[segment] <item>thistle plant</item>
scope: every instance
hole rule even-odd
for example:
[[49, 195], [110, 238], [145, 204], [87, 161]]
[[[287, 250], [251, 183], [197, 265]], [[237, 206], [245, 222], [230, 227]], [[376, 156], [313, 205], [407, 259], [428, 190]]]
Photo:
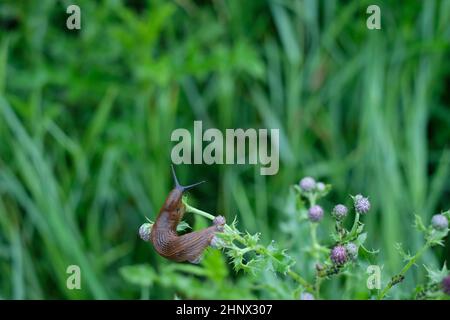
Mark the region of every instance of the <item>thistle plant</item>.
[[[230, 259], [235, 271], [243, 271], [255, 275], [267, 269], [276, 272], [287, 275], [306, 289], [312, 290], [312, 286], [301, 276], [290, 268], [296, 263], [286, 252], [286, 250], [279, 248], [273, 240], [267, 247], [259, 243], [260, 237], [259, 233], [253, 234], [240, 232], [237, 228], [237, 221], [236, 219], [230, 224], [225, 224], [223, 233], [218, 233], [212, 241], [211, 245], [216, 248], [224, 250]], [[211, 220], [215, 218], [213, 215], [193, 207], [187, 203], [187, 197], [182, 200], [185, 205], [187, 213], [197, 214]]]
[[[269, 270], [289, 277], [298, 284], [298, 288], [295, 292], [301, 291], [300, 300], [320, 299], [320, 286], [322, 281], [340, 273], [355, 264], [359, 250], [364, 250], [368, 253], [374, 253], [362, 247], [367, 236], [363, 232], [364, 226], [360, 219], [360, 215], [366, 214], [370, 209], [369, 199], [360, 195], [353, 197], [355, 212], [355, 219], [350, 230], [346, 229], [343, 224], [349, 212], [348, 208], [341, 204], [336, 205], [329, 215], [335, 220], [335, 226], [331, 239], [331, 243], [327, 246], [321, 244], [318, 239], [317, 232], [322, 220], [326, 217], [326, 211], [317, 203], [331, 191], [331, 186], [321, 182], [317, 182], [311, 177], [304, 177], [298, 184], [293, 186], [297, 197], [297, 201], [303, 205], [298, 209], [299, 221], [309, 224], [311, 241], [307, 249], [316, 263], [316, 274], [312, 282], [308, 280], [295, 270], [295, 260], [288, 254], [286, 249], [280, 248], [273, 240], [267, 245], [261, 245], [260, 240], [260, 233], [252, 234], [238, 230], [236, 218], [231, 224], [225, 225], [223, 232], [216, 234], [211, 243], [212, 247], [223, 250], [228, 257], [235, 271], [242, 271], [256, 276], [265, 270]], [[189, 205], [186, 196], [183, 200], [187, 213], [192, 213], [213, 220], [215, 216]]]
[[[425, 244], [413, 255], [409, 254], [404, 251], [401, 244], [397, 244], [396, 247], [406, 263], [405, 265], [398, 274], [394, 275], [384, 288], [378, 295], [378, 299], [383, 299], [387, 294], [391, 288], [403, 281], [407, 272], [428, 249], [435, 246], [444, 246], [443, 240], [447, 235], [449, 231], [448, 226], [448, 220], [450, 216], [450, 211], [449, 211], [433, 216], [428, 227], [425, 226], [420, 216], [416, 215], [415, 218], [415, 228], [424, 235]], [[429, 296], [430, 292], [434, 292], [440, 282], [444, 277], [448, 273], [445, 266], [442, 272], [437, 275], [437, 273], [430, 270], [428, 270], [430, 281], [425, 287], [419, 295], [419, 298]]]
[[428, 275], [428, 281], [424, 286], [417, 286], [414, 298], [418, 300], [431, 299], [437, 299], [448, 298], [450, 295], [450, 274], [445, 263], [441, 270], [434, 270], [430, 268], [425, 267], [427, 271]]
[[[260, 233], [252, 234], [238, 230], [236, 218], [231, 224], [225, 224], [221, 232], [217, 232], [211, 242], [209, 246], [223, 251], [236, 272], [242, 271], [256, 277], [266, 271], [271, 271], [291, 279], [296, 286], [292, 293], [292, 297], [303, 300], [321, 299], [321, 286], [324, 281], [341, 274], [352, 274], [363, 258], [371, 261], [379, 251], [367, 249], [364, 244], [367, 237], [362, 220], [371, 210], [371, 202], [368, 197], [358, 194], [354, 196], [350, 196], [351, 206], [347, 206], [341, 203], [335, 204], [329, 212], [319, 202], [331, 191], [331, 186], [321, 182], [317, 182], [311, 177], [305, 177], [297, 184], [292, 186], [295, 195], [297, 219], [298, 223], [307, 224], [310, 234], [310, 241], [302, 246], [313, 262], [314, 272], [307, 272], [308, 278], [303, 275], [307, 270], [297, 270], [296, 261], [285, 249], [281, 248], [272, 240], [267, 246], [260, 242]], [[414, 255], [406, 254], [398, 243], [397, 247], [406, 263], [399, 273], [393, 276], [383, 289], [378, 292], [377, 299], [384, 299], [391, 288], [403, 281], [408, 271], [426, 250], [434, 246], [443, 245], [443, 239], [448, 233], [450, 210], [432, 217], [427, 228], [418, 215], [415, 220], [415, 227], [424, 234], [425, 243]], [[437, 271], [427, 267], [428, 275], [428, 282], [416, 288], [415, 299], [430, 299], [450, 295], [450, 275], [445, 265], [442, 269]], [[214, 215], [191, 206], [188, 202], [187, 196], [182, 198], [187, 213], [197, 214], [210, 220], [218, 219]], [[331, 231], [329, 239], [319, 239], [317, 230], [323, 227], [324, 219], [332, 219], [334, 227]], [[139, 228], [139, 237], [148, 242], [153, 224], [150, 220]], [[181, 232], [190, 227], [183, 220], [176, 229]], [[354, 221], [347, 221], [351, 216]]]
[[[363, 251], [366, 257], [376, 254], [378, 251], [370, 251], [363, 246], [368, 234], [364, 233], [364, 225], [360, 220], [361, 216], [365, 215], [370, 211], [371, 205], [369, 199], [359, 194], [351, 197], [355, 213], [351, 229], [347, 230], [344, 225], [345, 219], [349, 216], [350, 210], [343, 204], [336, 204], [331, 211], [330, 215], [334, 220], [335, 226], [327, 246], [322, 245], [318, 240], [317, 235], [317, 229], [322, 218], [317, 219], [324, 210], [317, 204], [319, 200], [325, 197], [331, 189], [331, 185], [326, 185], [320, 182], [315, 183], [315, 188], [311, 189], [309, 186], [313, 185], [311, 178], [304, 178], [293, 188], [296, 190], [300, 207], [304, 207], [308, 208], [308, 217], [311, 223], [311, 244], [309, 251], [312, 257], [316, 262], [316, 273], [314, 281], [314, 294], [316, 298], [320, 299], [320, 288], [323, 281], [342, 273], [356, 265], [358, 261], [358, 252]], [[320, 189], [316, 186], [323, 185]]]

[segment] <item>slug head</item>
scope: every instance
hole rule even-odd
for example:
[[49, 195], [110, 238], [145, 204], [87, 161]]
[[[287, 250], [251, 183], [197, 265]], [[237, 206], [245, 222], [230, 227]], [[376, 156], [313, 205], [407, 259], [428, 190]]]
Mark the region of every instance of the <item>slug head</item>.
[[191, 185], [185, 186], [180, 185], [175, 173], [175, 171], [173, 165], [170, 167], [172, 168], [172, 172], [173, 178], [175, 185], [175, 187], [169, 194], [164, 205], [164, 209], [168, 211], [172, 211], [176, 212], [182, 209], [183, 208], [182, 197], [185, 191], [186, 191], [200, 184], [205, 182], [206, 181], [202, 181]]

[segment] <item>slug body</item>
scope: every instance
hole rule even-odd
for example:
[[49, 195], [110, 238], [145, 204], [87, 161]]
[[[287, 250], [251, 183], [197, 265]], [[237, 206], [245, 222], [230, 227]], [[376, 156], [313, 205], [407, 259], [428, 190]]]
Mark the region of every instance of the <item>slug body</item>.
[[220, 216], [216, 217], [213, 222], [214, 225], [202, 230], [193, 232], [179, 236], [176, 230], [177, 226], [181, 220], [185, 212], [185, 207], [182, 201], [183, 192], [203, 182], [198, 183], [188, 186], [181, 186], [178, 182], [173, 167], [172, 168], [173, 177], [175, 182], [175, 188], [169, 194], [164, 203], [154, 224], [151, 232], [150, 239], [156, 251], [162, 256], [168, 259], [178, 262], [187, 261], [193, 263], [198, 263], [203, 252], [210, 244], [216, 232], [223, 231], [223, 226], [226, 220]]

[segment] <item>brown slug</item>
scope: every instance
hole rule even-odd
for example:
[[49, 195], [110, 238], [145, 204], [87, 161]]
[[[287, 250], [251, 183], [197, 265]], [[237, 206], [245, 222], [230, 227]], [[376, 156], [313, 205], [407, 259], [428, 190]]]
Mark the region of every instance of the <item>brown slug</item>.
[[204, 229], [179, 236], [176, 229], [185, 212], [185, 206], [182, 201], [183, 192], [206, 181], [202, 181], [188, 186], [181, 186], [178, 182], [173, 165], [172, 172], [175, 187], [168, 195], [151, 230], [150, 239], [156, 251], [162, 256], [168, 259], [178, 262], [187, 261], [193, 263], [198, 263], [203, 252], [210, 244], [216, 232], [222, 231], [225, 224], [225, 218], [221, 216], [217, 216], [213, 222], [213, 226]]

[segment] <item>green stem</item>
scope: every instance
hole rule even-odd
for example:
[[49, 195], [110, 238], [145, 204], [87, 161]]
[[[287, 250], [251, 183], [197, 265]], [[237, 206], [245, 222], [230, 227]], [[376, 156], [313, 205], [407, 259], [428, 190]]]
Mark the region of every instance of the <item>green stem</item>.
[[141, 286], [141, 300], [148, 300], [150, 295], [150, 287], [148, 286]]
[[312, 292], [313, 290], [313, 286], [310, 284], [302, 277], [297, 273], [289, 269], [287, 272], [288, 275], [294, 280], [303, 286], [307, 290]]
[[358, 226], [360, 217], [360, 215], [358, 211], [356, 211], [356, 213], [354, 223], [348, 237], [349, 239], [355, 235], [357, 231]]
[[[302, 277], [297, 273], [289, 269], [287, 273], [291, 278], [300, 284], [308, 290], [311, 291], [313, 290], [313, 286], [310, 284]], [[191, 206], [183, 200], [183, 202], [186, 208], [186, 212], [196, 214], [204, 217], [213, 221], [215, 217], [211, 214]], [[233, 230], [230, 226], [226, 224], [223, 228], [227, 231], [234, 234], [236, 240], [243, 244], [247, 244], [246, 243], [245, 239]], [[263, 246], [259, 245], [254, 248], [255, 252], [262, 255], [270, 255], [266, 248]]]
[[[196, 214], [204, 217], [210, 220], [214, 220], [215, 218], [215, 216], [211, 214], [196, 208], [191, 206], [185, 201], [183, 200], [186, 210], [186, 212]], [[231, 232], [233, 232], [232, 228], [227, 224], [226, 225], [225, 223], [224, 230]], [[238, 235], [237, 236], [242, 240], [244, 239]]]
[[[318, 260], [320, 257], [320, 252], [328, 252], [328, 250], [321, 245], [320, 244], [317, 239], [317, 233], [318, 223], [312, 222], [311, 223], [310, 234], [311, 238], [312, 248], [312, 255], [314, 259]], [[310, 207], [315, 206], [316, 202], [316, 194], [312, 194], [308, 196], [308, 198]]]
[[320, 298], [320, 289], [322, 278], [321, 279], [318, 275], [316, 278], [315, 289], [315, 296], [316, 296], [315, 298], [319, 300]]
[[184, 201], [183, 202], [186, 208], [186, 212], [191, 213], [193, 213], [204, 217], [211, 220], [214, 220], [215, 217], [213, 215], [206, 212], [193, 207], [189, 205]]
[[309, 195], [308, 194], [308, 198], [310, 205], [311, 208], [313, 206], [316, 205], [316, 194], [314, 193]]
[[394, 286], [402, 281], [403, 281], [404, 277], [406, 273], [421, 255], [430, 247], [430, 243], [426, 242], [424, 246], [414, 255], [402, 269], [399, 274], [395, 275], [389, 282], [386, 286], [380, 293], [377, 298], [379, 300], [383, 299], [389, 290]]
[[342, 221], [338, 220], [336, 220], [335, 228], [337, 233], [338, 233], [339, 241], [340, 242], [342, 243], [344, 238], [345, 238], [346, 231], [342, 224]]
[[320, 245], [317, 240], [317, 228], [318, 224], [313, 222], [311, 224], [310, 232], [312, 244], [312, 254], [315, 260], [318, 260], [319, 258]]

